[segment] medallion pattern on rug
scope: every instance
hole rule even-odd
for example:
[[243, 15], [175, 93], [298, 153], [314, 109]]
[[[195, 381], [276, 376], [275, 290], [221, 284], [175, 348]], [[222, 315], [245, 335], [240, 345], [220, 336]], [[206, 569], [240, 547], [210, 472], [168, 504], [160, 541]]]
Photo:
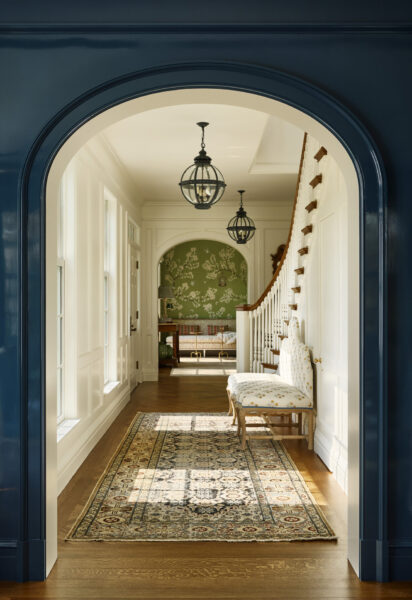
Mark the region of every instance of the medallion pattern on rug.
[[252, 440], [244, 452], [230, 418], [220, 414], [192, 414], [138, 413], [105, 473], [94, 490], [85, 508], [66, 539], [89, 541], [227, 541], [235, 542], [266, 541], [332, 540], [336, 537], [287, 452], [281, 443], [268, 440]]

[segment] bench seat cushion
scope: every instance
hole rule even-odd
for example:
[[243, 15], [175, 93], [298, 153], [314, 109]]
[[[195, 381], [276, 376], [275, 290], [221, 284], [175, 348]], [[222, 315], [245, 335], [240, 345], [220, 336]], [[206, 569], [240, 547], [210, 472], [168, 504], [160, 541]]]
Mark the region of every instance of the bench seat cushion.
[[289, 384], [277, 375], [245, 373], [232, 375], [229, 379], [233, 378], [231, 382], [228, 381], [228, 388], [232, 395], [233, 399], [236, 403], [244, 408], [312, 408], [313, 404], [311, 398], [302, 393], [298, 388]]
[[241, 382], [254, 381], [260, 382], [265, 381], [276, 381], [280, 379], [278, 375], [266, 373], [236, 373], [232, 374], [228, 377], [227, 388], [232, 394], [235, 394], [238, 386]]

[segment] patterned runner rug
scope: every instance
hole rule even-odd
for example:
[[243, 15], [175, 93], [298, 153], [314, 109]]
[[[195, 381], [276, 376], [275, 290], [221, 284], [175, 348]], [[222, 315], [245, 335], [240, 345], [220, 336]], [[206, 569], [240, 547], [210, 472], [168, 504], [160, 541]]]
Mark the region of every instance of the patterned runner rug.
[[267, 440], [253, 440], [244, 452], [230, 418], [221, 414], [192, 414], [138, 413], [105, 472], [98, 483], [82, 513], [66, 539], [77, 541], [220, 541], [236, 542], [267, 541], [331, 540], [336, 537], [283, 445]]

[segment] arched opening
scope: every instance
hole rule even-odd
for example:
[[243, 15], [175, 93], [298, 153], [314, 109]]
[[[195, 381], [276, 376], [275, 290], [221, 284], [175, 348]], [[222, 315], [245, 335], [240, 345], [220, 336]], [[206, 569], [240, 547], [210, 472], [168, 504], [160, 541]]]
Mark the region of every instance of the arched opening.
[[[353, 243], [349, 245], [352, 259], [351, 280], [349, 284], [349, 296], [354, 302], [349, 308], [352, 323], [357, 321], [358, 280], [356, 276], [358, 264], [357, 225], [359, 218], [358, 182], [354, 166], [346, 150], [332, 133], [316, 120], [301, 111], [273, 99], [249, 93], [223, 90], [215, 83], [216, 89], [198, 90], [181, 90], [146, 96], [117, 106], [101, 114], [78, 130], [61, 149], [54, 160], [48, 178], [46, 200], [47, 207], [46, 214], [47, 222], [51, 225], [56, 221], [56, 214], [52, 208], [56, 193], [56, 187], [67, 164], [73, 155], [74, 148], [82, 145], [81, 138], [86, 139], [103, 124], [104, 117], [116, 119], [115, 113], [134, 103], [132, 110], [136, 111], [137, 103], [141, 102], [141, 110], [150, 105], [152, 101], [169, 104], [173, 95], [175, 103], [181, 103], [184, 94], [191, 94], [191, 102], [196, 102], [196, 93], [203, 103], [206, 96], [227, 95], [225, 99], [219, 98], [220, 102], [232, 105], [234, 99], [228, 95], [236, 95], [236, 104], [250, 103], [254, 106], [265, 107], [266, 112], [274, 112], [278, 115], [287, 116], [289, 121], [303, 125], [305, 130], [312, 132], [320, 142], [325, 144], [338, 162], [344, 175], [348, 193], [348, 197], [351, 204], [350, 217], [356, 225], [349, 228], [353, 235]], [[56, 487], [53, 481], [53, 438], [55, 441], [55, 407], [49, 411], [47, 405], [46, 412], [47, 417], [46, 434], [48, 444], [46, 460], [47, 480], [47, 498], [50, 504], [46, 517], [49, 518], [47, 540], [50, 549], [49, 568], [54, 560], [55, 552], [53, 518], [55, 514], [53, 507], [56, 496]], [[355, 479], [360, 470], [356, 458], [358, 451], [357, 436], [359, 432], [359, 399], [357, 394], [358, 352], [358, 340], [359, 328], [354, 328], [349, 342], [352, 352], [351, 356], [355, 367], [350, 371], [352, 378], [350, 385], [353, 390], [353, 404], [350, 416], [354, 421], [354, 427], [351, 432], [354, 437], [352, 462], [349, 468]], [[355, 554], [358, 554], [356, 546], [359, 541], [358, 517], [359, 495], [355, 485], [353, 489], [355, 501], [351, 506]], [[50, 353], [55, 358], [51, 333], [48, 329], [46, 341], [46, 354]], [[46, 242], [49, 247], [54, 247], [58, 244], [52, 235]], [[46, 405], [50, 389], [46, 384]], [[51, 397], [54, 403], [53, 384], [51, 384]], [[152, 314], [152, 323], [156, 324], [156, 318]], [[48, 226], [47, 231], [52, 233], [52, 227]], [[46, 257], [46, 274], [49, 272]], [[256, 92], [260, 88], [256, 83]], [[52, 270], [55, 274], [55, 263]], [[356, 565], [356, 557], [353, 561]]]
[[226, 374], [235, 366], [236, 352], [236, 305], [246, 304], [248, 299], [248, 265], [243, 253], [227, 243], [210, 239], [192, 239], [172, 246], [162, 256], [158, 264], [158, 280], [159, 290], [169, 294], [169, 298], [159, 299], [159, 321], [166, 331], [168, 322], [176, 324], [179, 329], [179, 357], [175, 356], [176, 352], [170, 332], [162, 336], [158, 351], [167, 355], [166, 359], [161, 360], [159, 364], [186, 367], [186, 371], [172, 370], [171, 375], [187, 374], [205, 374], [207, 368]]

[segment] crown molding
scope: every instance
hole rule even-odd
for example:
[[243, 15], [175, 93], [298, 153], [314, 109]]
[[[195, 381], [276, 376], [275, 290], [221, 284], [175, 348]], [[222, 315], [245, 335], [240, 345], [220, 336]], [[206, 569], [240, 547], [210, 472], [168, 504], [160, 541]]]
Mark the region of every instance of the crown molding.
[[70, 22], [31, 23], [27, 22], [3, 22], [0, 26], [0, 34], [35, 34], [108, 33], [166, 34], [221, 34], [225, 35], [230, 34], [236, 35], [249, 34], [319, 34], [343, 34], [354, 33], [379, 35], [384, 34], [412, 34], [412, 22], [378, 22], [374, 23], [354, 22], [337, 22], [323, 23], [319, 22], [295, 23], [212, 23], [122, 23], [86, 22], [82, 23]]

